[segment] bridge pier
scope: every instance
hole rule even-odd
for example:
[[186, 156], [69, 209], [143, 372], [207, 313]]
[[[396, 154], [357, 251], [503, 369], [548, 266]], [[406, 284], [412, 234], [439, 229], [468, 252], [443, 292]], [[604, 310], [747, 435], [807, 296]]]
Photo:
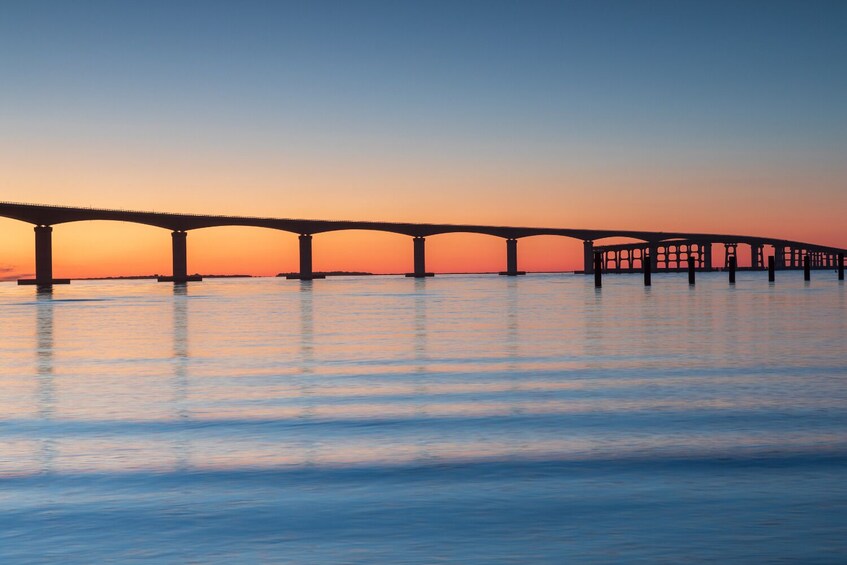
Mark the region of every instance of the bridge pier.
[[287, 279], [311, 280], [316, 279], [323, 279], [327, 276], [323, 274], [315, 274], [312, 269], [312, 234], [301, 234], [299, 237], [299, 264], [300, 268], [299, 273], [286, 275]]
[[652, 268], [653, 256], [651, 252], [650, 254], [642, 259], [642, 267], [644, 279], [644, 286], [651, 286], [652, 274]]
[[763, 247], [760, 243], [750, 244], [751, 252], [751, 270], [758, 270], [762, 269], [764, 264], [763, 257]]
[[602, 288], [602, 274], [604, 269], [603, 260], [603, 252], [595, 252], [593, 260], [594, 262], [594, 267], [593, 271], [594, 277], [594, 284], [595, 288]]
[[506, 238], [507, 250], [507, 270], [499, 273], [499, 274], [509, 276], [525, 275], [525, 271], [518, 271], [517, 266], [517, 238]]
[[726, 270], [730, 268], [731, 259], [736, 259], [735, 268], [737, 268], [737, 243], [725, 243], [725, 264], [724, 266]]
[[22, 279], [17, 281], [19, 285], [34, 285], [42, 287], [51, 286], [55, 284], [70, 284], [70, 279], [54, 279], [52, 269], [52, 227], [48, 225], [38, 225], [34, 227], [35, 235], [35, 264], [36, 270], [35, 279]]
[[421, 278], [434, 276], [434, 273], [427, 273], [425, 265], [425, 237], [421, 236], [413, 236], [413, 249], [414, 255], [413, 270], [414, 271], [405, 275], [407, 277]]
[[158, 277], [158, 282], [171, 282], [179, 284], [185, 283], [191, 281], [197, 282], [202, 280], [202, 276], [194, 275], [189, 276], [187, 272], [187, 232], [183, 230], [177, 230], [172, 232], [172, 276], [166, 276]]
[[594, 271], [594, 258], [593, 241], [587, 239], [584, 243], [584, 274], [592, 274]]
[[785, 269], [785, 255], [786, 251], [784, 246], [775, 246], [774, 250], [775, 270], [781, 270]]

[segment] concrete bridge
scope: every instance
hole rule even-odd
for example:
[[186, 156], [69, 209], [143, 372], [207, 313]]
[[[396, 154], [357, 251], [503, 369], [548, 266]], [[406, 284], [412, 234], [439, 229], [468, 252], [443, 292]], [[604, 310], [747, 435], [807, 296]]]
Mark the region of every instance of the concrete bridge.
[[[687, 268], [689, 257], [693, 258], [699, 270], [712, 270], [712, 244], [726, 245], [727, 265], [731, 257], [735, 257], [738, 245], [750, 245], [753, 269], [763, 268], [765, 246], [772, 246], [778, 269], [799, 268], [808, 256], [814, 268], [834, 268], [846, 249], [774, 238], [737, 235], [703, 234], [699, 233], [471, 225], [319, 220], [166, 213], [41, 205], [0, 202], [0, 216], [34, 224], [36, 279], [22, 280], [18, 284], [48, 285], [67, 283], [68, 279], [53, 278], [52, 259], [52, 226], [70, 222], [104, 220], [139, 223], [172, 231], [173, 272], [171, 277], [161, 277], [160, 281], [186, 282], [200, 279], [187, 273], [187, 235], [190, 230], [224, 226], [247, 226], [274, 229], [299, 234], [300, 254], [300, 271], [294, 278], [308, 280], [319, 277], [312, 271], [312, 238], [314, 234], [343, 230], [368, 230], [395, 233], [411, 237], [413, 242], [413, 271], [406, 276], [420, 277], [433, 276], [425, 270], [425, 241], [428, 236], [451, 233], [477, 233], [503, 238], [506, 243], [506, 270], [500, 274], [512, 276], [525, 274], [518, 270], [517, 243], [519, 239], [539, 235], [552, 235], [574, 238], [584, 242], [584, 273], [594, 273], [595, 253], [600, 253], [602, 269], [607, 272], [640, 272], [648, 256], [654, 271], [673, 271]], [[596, 242], [609, 238], [629, 238], [639, 242], [619, 245], [594, 246]]]

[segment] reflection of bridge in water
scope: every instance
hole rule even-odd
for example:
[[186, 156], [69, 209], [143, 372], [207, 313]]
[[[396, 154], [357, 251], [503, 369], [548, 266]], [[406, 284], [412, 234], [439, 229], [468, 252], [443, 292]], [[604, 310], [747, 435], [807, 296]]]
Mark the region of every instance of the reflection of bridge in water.
[[[187, 273], [187, 232], [196, 229], [227, 226], [244, 226], [268, 228], [299, 234], [300, 272], [292, 277], [307, 280], [321, 277], [312, 271], [312, 235], [343, 230], [371, 230], [406, 235], [413, 238], [413, 270], [408, 276], [421, 277], [428, 276], [425, 263], [425, 237], [451, 233], [478, 233], [506, 239], [506, 269], [503, 275], [518, 275], [517, 239], [542, 235], [562, 236], [582, 240], [584, 244], [584, 273], [594, 273], [595, 253], [600, 257], [598, 263], [606, 272], [635, 272], [643, 270], [646, 257], [655, 272], [685, 270], [692, 260], [698, 270], [713, 270], [712, 247], [723, 244], [725, 248], [724, 267], [736, 262], [738, 245], [749, 246], [751, 255], [750, 269], [764, 269], [766, 256], [774, 255], [776, 269], [798, 269], [808, 262], [812, 268], [835, 268], [842, 264], [845, 249], [768, 237], [675, 232], [517, 227], [468, 225], [314, 220], [162, 213], [7, 203], [0, 203], [0, 216], [35, 224], [36, 278], [18, 283], [45, 286], [69, 281], [54, 278], [52, 270], [52, 226], [69, 222], [107, 220], [144, 224], [172, 231], [173, 270], [171, 277], [161, 277], [160, 281], [183, 282], [200, 279]], [[632, 243], [596, 246], [596, 242], [610, 238], [624, 238], [638, 241]]]

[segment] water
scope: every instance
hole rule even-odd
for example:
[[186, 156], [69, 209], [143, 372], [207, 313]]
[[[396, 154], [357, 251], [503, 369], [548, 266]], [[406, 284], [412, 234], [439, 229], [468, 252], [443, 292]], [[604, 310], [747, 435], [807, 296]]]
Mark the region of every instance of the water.
[[209, 280], [181, 288], [149, 281], [77, 282], [41, 296], [28, 287], [0, 284], [0, 562], [387, 563], [842, 562], [847, 552], [847, 387], [845, 288], [832, 273], [816, 272], [809, 286], [799, 273], [781, 273], [773, 286], [762, 273], [740, 273], [736, 288], [729, 288], [723, 275], [700, 275], [693, 289], [682, 275], [654, 275], [654, 287], [645, 290], [639, 276], [609, 276], [598, 293], [590, 278], [576, 275], [444, 276], [418, 281], [397, 277], [347, 278], [303, 283], [276, 279]]

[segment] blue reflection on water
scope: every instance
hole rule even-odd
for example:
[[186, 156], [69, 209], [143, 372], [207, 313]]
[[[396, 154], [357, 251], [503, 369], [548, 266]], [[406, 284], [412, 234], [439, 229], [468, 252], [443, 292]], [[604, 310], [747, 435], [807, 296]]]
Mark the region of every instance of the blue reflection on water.
[[0, 562], [160, 561], [165, 562], [457, 562], [802, 561], [837, 562], [847, 549], [847, 407], [844, 286], [823, 276], [808, 286], [788, 272], [773, 286], [756, 273], [740, 273], [736, 287], [729, 289], [721, 275], [701, 275], [693, 289], [679, 275], [655, 275], [653, 288], [642, 288], [639, 277], [610, 277], [599, 293], [584, 276], [531, 276], [520, 279], [457, 275], [417, 281], [388, 277], [299, 282], [276, 280], [215, 280], [185, 287], [135, 282], [81, 282], [33, 297], [32, 289], [0, 284], [0, 385]]

